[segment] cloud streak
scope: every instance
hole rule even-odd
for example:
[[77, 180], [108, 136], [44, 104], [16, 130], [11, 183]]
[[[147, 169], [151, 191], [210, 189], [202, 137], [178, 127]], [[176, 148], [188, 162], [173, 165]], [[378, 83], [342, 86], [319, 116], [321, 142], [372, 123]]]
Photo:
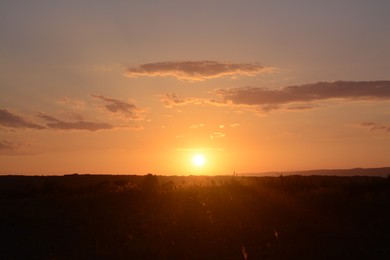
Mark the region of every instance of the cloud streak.
[[221, 139], [225, 137], [226, 136], [225, 133], [221, 132], [214, 132], [209, 135], [210, 137], [210, 139]]
[[278, 89], [269, 89], [261, 87], [246, 87], [226, 89], [218, 89], [214, 91], [218, 99], [190, 98], [179, 98], [174, 93], [170, 93], [160, 96], [160, 101], [167, 107], [171, 107], [190, 104], [196, 104], [220, 106], [243, 107], [257, 112], [266, 113], [277, 110], [284, 109], [292, 111], [302, 111], [317, 108], [318, 104], [313, 104], [313, 102], [335, 99], [339, 99], [352, 101], [356, 100], [371, 101], [377, 101], [390, 100], [390, 81], [363, 81], [359, 82], [349, 81], [337, 81], [335, 82], [323, 82], [294, 86], [290, 86]]
[[6, 109], [0, 109], [0, 125], [5, 127], [14, 128], [20, 128], [39, 129], [44, 129], [46, 128], [42, 126], [31, 122], [18, 115], [11, 112]]
[[91, 95], [92, 97], [100, 100], [104, 102], [105, 103], [104, 108], [108, 111], [112, 113], [119, 114], [123, 116], [128, 119], [136, 120], [140, 120], [143, 119], [142, 112], [143, 114], [144, 110], [137, 107], [135, 104], [128, 102], [103, 96], [104, 95]]
[[278, 89], [268, 89], [256, 87], [251, 87], [228, 89], [220, 89], [215, 92], [225, 102], [241, 105], [281, 105], [290, 103], [305, 102], [333, 99], [362, 100], [381, 100], [390, 99], [390, 81], [366, 81], [362, 82], [342, 81], [335, 82], [321, 82], [296, 86], [291, 86]]
[[147, 76], [150, 77], [173, 77], [179, 80], [192, 81], [204, 81], [204, 80], [226, 76], [236, 77], [237, 76], [254, 76], [259, 74], [271, 72], [274, 68], [265, 67], [256, 63], [232, 63], [212, 61], [173, 61], [169, 62], [159, 62], [143, 64], [136, 67], [128, 67], [125, 76], [134, 78]]
[[167, 94], [160, 95], [160, 101], [165, 107], [170, 108], [177, 106], [181, 106], [190, 104], [203, 105], [207, 105], [222, 106], [226, 105], [223, 101], [210, 99], [191, 97], [193, 98], [180, 98], [174, 93], [165, 93]]
[[105, 123], [92, 122], [80, 120], [75, 122], [67, 122], [45, 114], [41, 113], [37, 115], [38, 117], [43, 119], [49, 123], [46, 124], [48, 128], [54, 129], [67, 130], [86, 130], [90, 131], [107, 130], [112, 129], [115, 127], [113, 125]]
[[363, 127], [369, 128], [372, 131], [381, 131], [390, 132], [390, 125], [378, 124], [379, 123], [369, 122], [364, 122], [360, 124]]
[[4, 140], [2, 141], [0, 141], [0, 150], [13, 150], [14, 148], [14, 144], [11, 142]]
[[66, 105], [78, 110], [81, 110], [85, 109], [86, 105], [84, 101], [76, 99], [71, 99], [67, 97], [63, 97], [59, 99], [55, 102], [62, 105]]
[[5, 140], [0, 140], [0, 155], [6, 155], [10, 156], [21, 155], [31, 155], [35, 153], [31, 150], [31, 145], [27, 143], [21, 143]]
[[[103, 102], [103, 108], [108, 112], [112, 114], [116, 114], [120, 116], [120, 120], [115, 124], [112, 117], [109, 118], [109, 122], [96, 122], [85, 120], [83, 115], [72, 111], [68, 112], [66, 111], [60, 113], [72, 118], [67, 120], [61, 119], [61, 117], [49, 115], [45, 113], [39, 113], [35, 116], [45, 121], [42, 123], [31, 121], [20, 115], [7, 109], [0, 109], [0, 130], [5, 131], [19, 129], [35, 129], [42, 130], [47, 129], [70, 130], [84, 130], [91, 131], [108, 130], [120, 128], [124, 128], [134, 130], [139, 130], [143, 127], [128, 124], [127, 120], [142, 120], [144, 109], [138, 108], [135, 104], [99, 95], [93, 95], [91, 96]], [[76, 106], [84, 109], [85, 105], [84, 101], [74, 100], [63, 98], [56, 102], [73, 107]], [[3, 149], [7, 145], [2, 142]]]
[[204, 102], [204, 100], [196, 98], [188, 98], [182, 99], [184, 98], [180, 98], [174, 93], [167, 93], [165, 94], [160, 96], [160, 100], [163, 104], [166, 107], [173, 108], [171, 107], [184, 105], [191, 104], [195, 104]]

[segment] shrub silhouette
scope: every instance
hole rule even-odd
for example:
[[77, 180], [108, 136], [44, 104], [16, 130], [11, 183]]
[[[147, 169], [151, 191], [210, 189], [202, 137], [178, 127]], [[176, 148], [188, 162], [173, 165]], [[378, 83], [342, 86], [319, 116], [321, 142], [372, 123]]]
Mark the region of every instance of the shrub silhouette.
[[144, 178], [141, 185], [141, 189], [146, 192], [156, 192], [158, 187], [158, 180], [157, 176], [154, 175], [149, 173]]

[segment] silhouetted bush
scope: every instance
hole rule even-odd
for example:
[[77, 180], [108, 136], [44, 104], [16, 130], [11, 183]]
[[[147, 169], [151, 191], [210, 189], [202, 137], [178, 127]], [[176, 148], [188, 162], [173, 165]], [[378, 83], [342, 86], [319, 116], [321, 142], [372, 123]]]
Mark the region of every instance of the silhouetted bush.
[[144, 178], [141, 185], [141, 189], [145, 192], [156, 192], [158, 188], [158, 184], [159, 184], [157, 176], [156, 176], [152, 174], [147, 174]]

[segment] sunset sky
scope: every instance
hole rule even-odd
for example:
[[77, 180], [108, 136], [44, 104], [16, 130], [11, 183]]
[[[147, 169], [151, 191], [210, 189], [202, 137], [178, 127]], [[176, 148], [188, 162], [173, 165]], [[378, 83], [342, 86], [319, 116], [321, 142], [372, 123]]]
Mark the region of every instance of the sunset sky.
[[[0, 6], [0, 174], [65, 174], [69, 173], [160, 174], [223, 174], [332, 168], [381, 167], [390, 166], [390, 0], [349, 0], [332, 1], [300, 0], [240, 1], [236, 0], [114, 1], [26, 1], [2, 0]], [[203, 155], [204, 164], [196, 166], [193, 162], [195, 155]]]

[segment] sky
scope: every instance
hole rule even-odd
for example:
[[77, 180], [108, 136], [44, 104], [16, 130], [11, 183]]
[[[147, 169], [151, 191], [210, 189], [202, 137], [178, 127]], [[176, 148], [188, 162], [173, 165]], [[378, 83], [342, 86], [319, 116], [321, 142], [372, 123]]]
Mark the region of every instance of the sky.
[[105, 1], [101, 0], [61, 1], [1, 0], [0, 8], [0, 174], [51, 174], [88, 173], [186, 175], [207, 175], [319, 169], [384, 167], [390, 164], [390, 0], [339, 0], [335, 1], [299, 0], [242, 1], [234, 0]]

